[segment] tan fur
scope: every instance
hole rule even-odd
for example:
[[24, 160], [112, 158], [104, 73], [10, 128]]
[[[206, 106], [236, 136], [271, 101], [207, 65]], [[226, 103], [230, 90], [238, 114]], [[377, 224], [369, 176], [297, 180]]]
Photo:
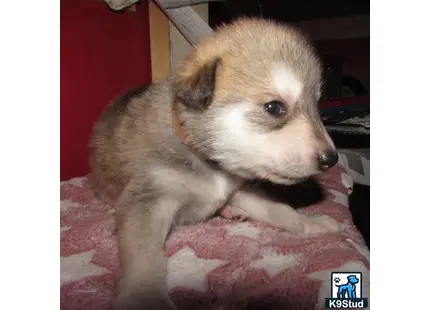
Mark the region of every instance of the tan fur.
[[[245, 183], [249, 180], [259, 178], [282, 184], [293, 184], [318, 172], [318, 154], [334, 148], [321, 123], [316, 103], [320, 95], [321, 70], [319, 62], [307, 40], [297, 31], [290, 27], [258, 19], [244, 19], [220, 28], [213, 37], [205, 38], [188, 56], [173, 76], [163, 82], [130, 92], [118, 99], [104, 111], [94, 128], [90, 144], [92, 176], [95, 191], [100, 198], [115, 205], [120, 264], [118, 295], [116, 301], [116, 309], [167, 309], [175, 307], [167, 296], [166, 271], [163, 246], [171, 227], [176, 224], [185, 224], [207, 219], [228, 204], [236, 212], [304, 236], [339, 231], [339, 225], [329, 217], [313, 218], [298, 213], [287, 205], [274, 202], [262, 194], [249, 189]], [[263, 104], [273, 100], [281, 101], [286, 107], [286, 115], [278, 116], [268, 115]], [[281, 87], [284, 80], [297, 82], [293, 94]], [[180, 123], [181, 137], [175, 134], [178, 130], [175, 118]], [[276, 82], [277, 68], [284, 70]], [[178, 114], [172, 118], [172, 107]]]

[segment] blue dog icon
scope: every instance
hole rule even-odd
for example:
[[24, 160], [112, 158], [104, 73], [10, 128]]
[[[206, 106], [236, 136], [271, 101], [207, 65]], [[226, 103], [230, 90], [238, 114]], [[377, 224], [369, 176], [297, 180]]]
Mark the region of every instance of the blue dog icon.
[[356, 285], [359, 281], [359, 279], [354, 275], [350, 275], [347, 277], [348, 281], [346, 284], [338, 285], [336, 284], [337, 288], [338, 286], [337, 298], [346, 298], [346, 292], [348, 296], [347, 298], [350, 299], [355, 299], [356, 297]]

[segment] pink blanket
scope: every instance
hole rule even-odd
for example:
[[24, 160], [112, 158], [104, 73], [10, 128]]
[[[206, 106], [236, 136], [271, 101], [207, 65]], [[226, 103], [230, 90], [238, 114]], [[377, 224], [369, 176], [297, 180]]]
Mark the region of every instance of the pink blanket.
[[[305, 240], [286, 232], [276, 230], [259, 223], [242, 222], [221, 218], [215, 218], [205, 223], [174, 229], [167, 242], [165, 252], [168, 257], [168, 283], [172, 299], [180, 309], [314, 309], [324, 308], [324, 299], [331, 297], [331, 271], [362, 272], [362, 297], [369, 297], [369, 252], [359, 232], [353, 224], [348, 207], [348, 197], [352, 181], [339, 165], [320, 177], [328, 198], [323, 202], [303, 209], [307, 213], [323, 213], [331, 216], [342, 224], [343, 231], [342, 235], [322, 236]], [[113, 209], [94, 198], [86, 177], [61, 182], [61, 310], [88, 310], [109, 309], [115, 290], [115, 272], [118, 261], [114, 233]]]

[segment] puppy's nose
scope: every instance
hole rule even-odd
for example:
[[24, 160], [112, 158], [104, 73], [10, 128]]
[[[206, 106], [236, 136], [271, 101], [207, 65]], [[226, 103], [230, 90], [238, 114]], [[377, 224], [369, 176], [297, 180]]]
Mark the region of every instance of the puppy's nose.
[[327, 151], [329, 152], [325, 152], [319, 155], [319, 158], [320, 170], [325, 171], [332, 167], [338, 162], [338, 157], [339, 159], [337, 152], [333, 151]]

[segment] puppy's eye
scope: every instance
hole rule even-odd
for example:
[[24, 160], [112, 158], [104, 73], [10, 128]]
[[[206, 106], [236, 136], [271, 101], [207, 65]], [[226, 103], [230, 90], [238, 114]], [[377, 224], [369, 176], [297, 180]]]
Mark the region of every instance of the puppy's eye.
[[269, 113], [276, 116], [284, 114], [286, 111], [284, 106], [281, 102], [277, 101], [271, 101], [265, 104], [265, 110]]

